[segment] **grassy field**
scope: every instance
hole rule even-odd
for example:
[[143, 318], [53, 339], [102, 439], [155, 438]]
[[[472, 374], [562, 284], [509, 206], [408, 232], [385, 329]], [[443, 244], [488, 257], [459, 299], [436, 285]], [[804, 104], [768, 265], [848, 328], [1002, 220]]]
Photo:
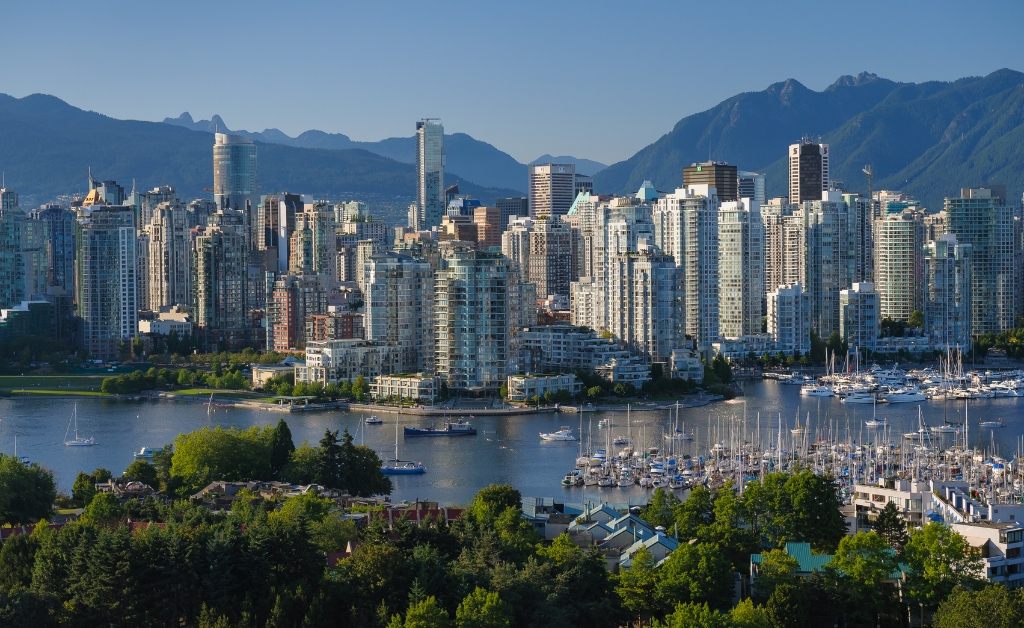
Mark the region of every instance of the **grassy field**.
[[0, 376], [0, 389], [7, 390], [33, 389], [63, 391], [99, 391], [103, 380], [107, 375], [64, 375], [42, 376], [31, 375], [29, 376]]

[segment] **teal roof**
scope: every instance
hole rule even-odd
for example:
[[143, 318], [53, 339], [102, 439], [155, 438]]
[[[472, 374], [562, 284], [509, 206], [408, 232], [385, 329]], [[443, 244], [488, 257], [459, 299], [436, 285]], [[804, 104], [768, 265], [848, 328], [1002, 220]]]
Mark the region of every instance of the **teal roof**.
[[577, 196], [572, 205], [566, 215], [575, 215], [578, 213], [577, 204], [581, 202], [590, 202], [590, 193], [586, 191], [581, 191]]
[[[827, 554], [812, 554], [810, 543], [787, 543], [785, 547], [786, 553], [791, 557], [797, 560], [799, 567], [798, 572], [809, 573], [818, 571], [831, 561], [834, 556]], [[751, 554], [751, 564], [760, 564], [762, 560], [762, 554]]]
[[636, 194], [636, 198], [644, 202], [649, 201], [657, 200], [659, 196], [657, 191], [649, 180], [645, 180]]

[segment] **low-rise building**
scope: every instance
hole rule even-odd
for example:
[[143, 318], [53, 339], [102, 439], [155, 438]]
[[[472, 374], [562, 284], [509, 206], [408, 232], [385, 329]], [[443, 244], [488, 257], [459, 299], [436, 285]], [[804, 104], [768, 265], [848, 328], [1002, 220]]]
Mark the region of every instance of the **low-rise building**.
[[439, 381], [437, 376], [420, 374], [402, 374], [382, 375], [375, 378], [371, 384], [371, 393], [375, 398], [380, 399], [391, 397], [396, 397], [415, 400], [426, 403], [432, 403], [436, 400], [439, 389]]
[[307, 383], [320, 382], [326, 385], [343, 381], [351, 381], [360, 375], [370, 379], [395, 372], [401, 360], [401, 347], [379, 344], [364, 340], [353, 339], [312, 342], [306, 349], [306, 359], [304, 364], [295, 366], [295, 383]]
[[631, 384], [638, 389], [646, 382], [651, 379], [650, 366], [638, 358], [629, 357], [624, 359], [612, 358], [608, 363], [597, 366], [593, 371], [598, 375], [613, 385], [618, 383]]
[[759, 357], [765, 353], [775, 354], [779, 349], [779, 345], [770, 334], [759, 334], [748, 335], [735, 339], [722, 339], [718, 342], [711, 344], [714, 352], [722, 355], [731, 361], [748, 358], [751, 354]]
[[912, 526], [918, 527], [923, 526], [925, 513], [931, 506], [929, 498], [930, 486], [922, 482], [896, 479], [888, 481], [881, 479], [877, 485], [855, 485], [854, 504], [856, 511], [857, 529], [869, 529], [883, 509], [890, 503], [894, 504], [901, 516]]
[[256, 364], [252, 366], [252, 385], [253, 389], [262, 389], [268, 381], [279, 375], [286, 375], [294, 372], [296, 364], [302, 364], [302, 361], [290, 356], [284, 359], [282, 363], [270, 365]]
[[582, 385], [574, 374], [536, 374], [534, 375], [513, 375], [508, 377], [508, 400], [513, 401], [525, 401], [535, 396], [541, 397], [549, 391], [553, 393], [566, 389], [570, 394], [574, 395], [580, 392]]
[[1024, 586], [1024, 559], [1021, 554], [1024, 543], [1024, 522], [986, 522], [954, 523], [950, 524], [951, 529], [964, 537], [968, 544], [978, 552], [984, 561], [984, 577], [994, 583], [1000, 583], [1011, 589]]
[[677, 379], [690, 379], [699, 384], [703, 382], [704, 370], [704, 363], [697, 352], [692, 349], [674, 349], [671, 355], [669, 366], [670, 377]]

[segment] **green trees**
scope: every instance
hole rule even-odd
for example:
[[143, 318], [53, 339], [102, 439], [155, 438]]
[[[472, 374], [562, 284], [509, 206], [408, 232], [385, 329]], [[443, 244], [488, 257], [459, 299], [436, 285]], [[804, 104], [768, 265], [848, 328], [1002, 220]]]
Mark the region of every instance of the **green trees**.
[[667, 491], [659, 487], [653, 493], [647, 505], [641, 512], [640, 517], [652, 526], [662, 526], [667, 529], [671, 529], [675, 523], [674, 509], [678, 507], [681, 502], [675, 494]]
[[511, 606], [500, 599], [500, 595], [478, 587], [460, 603], [456, 612], [456, 628], [508, 628], [511, 624], [513, 613]]
[[633, 554], [631, 567], [627, 570], [623, 570], [620, 574], [616, 591], [622, 600], [623, 606], [633, 612], [640, 622], [645, 616], [659, 609], [657, 593], [658, 576], [654, 557], [644, 546]]
[[290, 430], [287, 424], [283, 419], [279, 419], [277, 424], [271, 433], [269, 441], [270, 453], [270, 467], [273, 475], [277, 476], [288, 462], [291, 455], [295, 450], [295, 448]]
[[56, 486], [52, 472], [41, 468], [38, 464], [26, 465], [18, 458], [0, 453], [0, 524], [19, 524], [32, 523], [49, 518], [56, 495]]
[[730, 383], [732, 380], [732, 369], [728, 359], [720, 353], [713, 358], [711, 366], [716, 376], [722, 383]]
[[730, 561], [722, 554], [717, 546], [705, 543], [694, 544], [683, 544], [670, 555], [659, 570], [656, 588], [656, 595], [659, 603], [663, 608], [670, 609], [679, 604], [693, 602], [707, 604], [711, 609], [728, 610], [732, 605], [734, 583], [733, 570]]
[[469, 509], [477, 521], [482, 523], [496, 518], [507, 509], [512, 508], [521, 513], [521, 493], [507, 484], [491, 484], [476, 493]]
[[144, 460], [134, 460], [125, 471], [124, 476], [129, 479], [143, 483], [156, 489], [159, 489], [158, 473], [156, 467]]
[[905, 548], [903, 560], [909, 567], [905, 589], [910, 598], [933, 609], [959, 586], [978, 588], [979, 583], [977, 574], [982, 572], [983, 559], [974, 553], [965, 539], [947, 526], [939, 523], [930, 523], [912, 533]]
[[347, 490], [351, 495], [367, 496], [385, 494], [390, 494], [392, 487], [391, 480], [381, 473], [381, 461], [373, 450], [364, 446], [355, 446], [346, 426], [341, 442], [338, 438], [338, 431], [326, 430], [320, 444], [316, 469], [313, 479], [316, 483], [327, 487]]
[[937, 628], [1014, 628], [1024, 625], [1024, 591], [1018, 589], [1011, 591], [999, 584], [994, 584], [975, 591], [955, 589], [948, 598], [940, 604], [934, 615], [933, 625]]
[[257, 426], [242, 431], [234, 427], [226, 429], [218, 426], [213, 428], [207, 427], [177, 437], [174, 442], [171, 475], [182, 477], [189, 490], [197, 490], [216, 480], [238, 481], [245, 480], [270, 479], [271, 475], [269, 436], [264, 435]]
[[826, 572], [832, 580], [833, 587], [844, 592], [842, 608], [843, 613], [853, 624], [877, 624], [883, 617], [891, 621], [899, 620], [895, 609], [896, 589], [883, 581], [898, 578], [899, 569], [895, 553], [886, 543], [886, 539], [874, 532], [845, 536], [840, 542], [833, 559], [826, 568]]
[[104, 492], [96, 494], [85, 508], [81, 518], [85, 521], [95, 524], [110, 524], [118, 522], [123, 515], [123, 510], [118, 499], [111, 493]]
[[896, 551], [897, 555], [902, 555], [909, 538], [907, 524], [899, 514], [894, 502], [888, 502], [873, 524], [874, 529], [886, 542], [889, 547]]

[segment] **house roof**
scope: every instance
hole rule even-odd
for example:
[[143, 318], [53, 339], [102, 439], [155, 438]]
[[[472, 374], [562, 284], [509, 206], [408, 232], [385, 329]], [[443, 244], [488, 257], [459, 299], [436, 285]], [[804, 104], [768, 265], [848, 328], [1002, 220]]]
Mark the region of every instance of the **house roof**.
[[[834, 556], [827, 554], [813, 554], [809, 543], [787, 543], [784, 549], [789, 556], [797, 560], [799, 567], [798, 572], [809, 573], [818, 571], [831, 561]], [[764, 554], [751, 554], [751, 564], [761, 564]]]

